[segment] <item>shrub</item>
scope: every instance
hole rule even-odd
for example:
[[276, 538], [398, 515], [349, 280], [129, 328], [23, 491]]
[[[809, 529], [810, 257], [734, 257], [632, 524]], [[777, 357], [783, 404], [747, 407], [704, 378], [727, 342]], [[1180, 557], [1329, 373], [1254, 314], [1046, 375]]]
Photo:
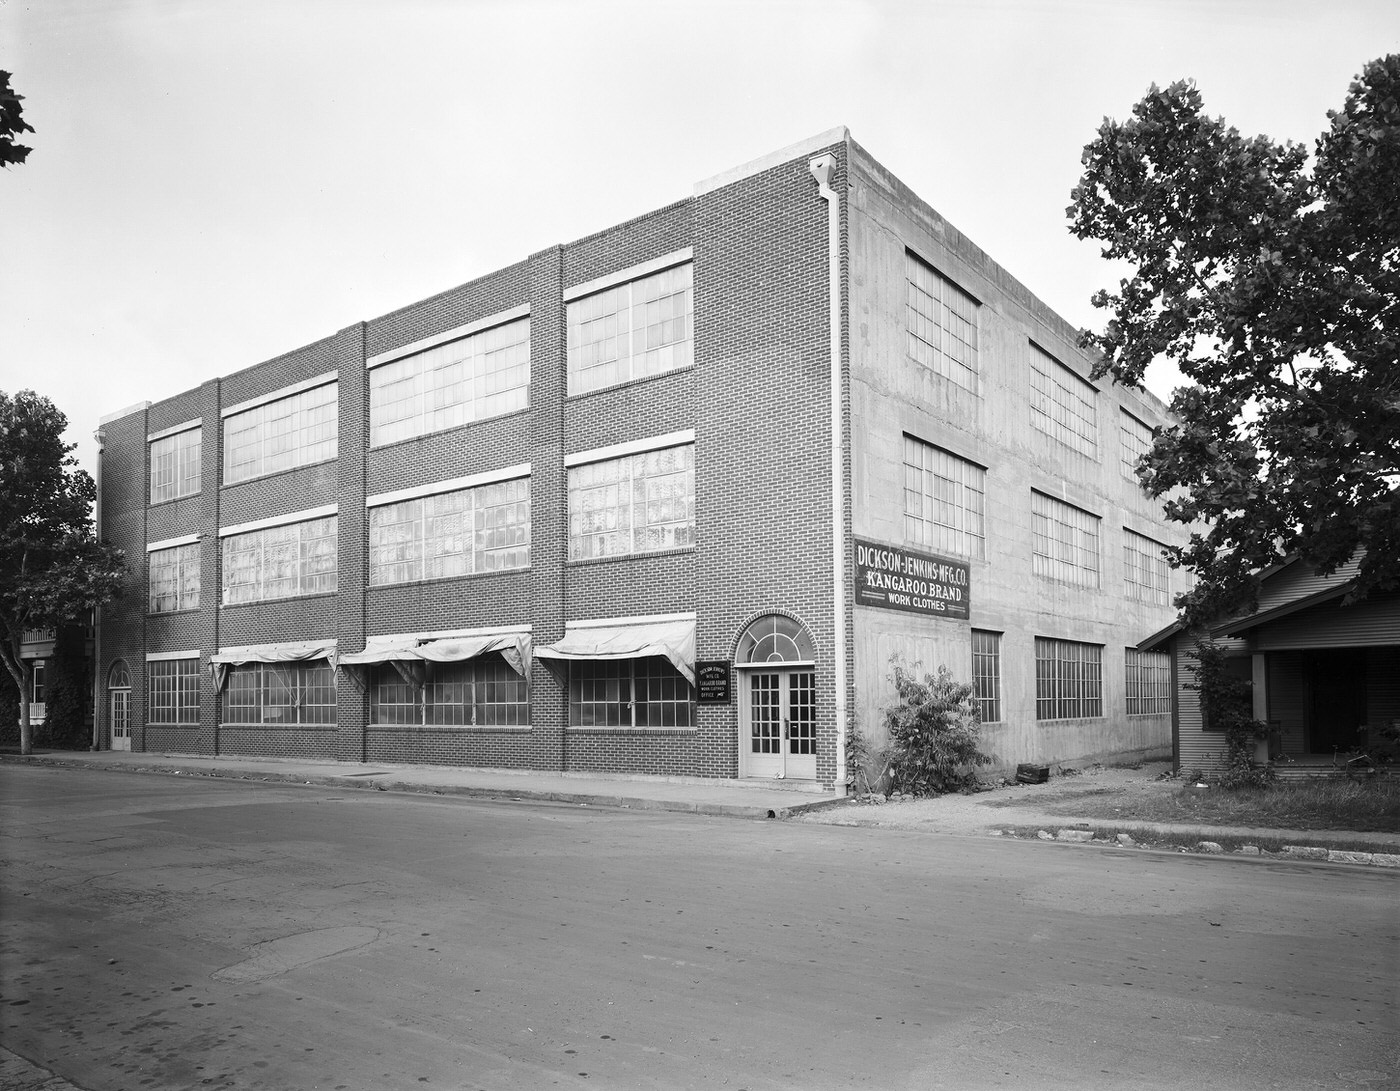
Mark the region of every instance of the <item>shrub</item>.
[[964, 790], [976, 784], [975, 767], [992, 764], [992, 758], [980, 751], [980, 723], [971, 685], [957, 681], [946, 667], [940, 666], [936, 675], [917, 676], [918, 663], [907, 667], [898, 655], [891, 659], [897, 702], [881, 713], [890, 738], [890, 761], [886, 795], [899, 791], [921, 796]]
[[1266, 737], [1267, 725], [1251, 717], [1252, 704], [1251, 699], [1252, 683], [1231, 673], [1226, 654], [1221, 647], [1202, 641], [1189, 656], [1197, 662], [1193, 669], [1196, 680], [1185, 687], [1197, 691], [1204, 720], [1225, 735], [1227, 747], [1219, 780], [1220, 786], [1227, 789], [1264, 787], [1276, 778], [1271, 764], [1256, 762], [1254, 758], [1256, 743]]

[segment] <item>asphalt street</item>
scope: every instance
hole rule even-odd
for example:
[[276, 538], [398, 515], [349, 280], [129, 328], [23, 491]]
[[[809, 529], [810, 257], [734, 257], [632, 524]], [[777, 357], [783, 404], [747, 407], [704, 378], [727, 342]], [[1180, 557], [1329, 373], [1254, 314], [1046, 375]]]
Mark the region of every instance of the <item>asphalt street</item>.
[[333, 1089], [610, 1087], [627, 1088], [1333, 1088], [1393, 1085], [1400, 1079], [1400, 875], [1378, 869], [1163, 854], [829, 826], [52, 768], [0, 766], [0, 1045], [90, 1091], [181, 1088]]

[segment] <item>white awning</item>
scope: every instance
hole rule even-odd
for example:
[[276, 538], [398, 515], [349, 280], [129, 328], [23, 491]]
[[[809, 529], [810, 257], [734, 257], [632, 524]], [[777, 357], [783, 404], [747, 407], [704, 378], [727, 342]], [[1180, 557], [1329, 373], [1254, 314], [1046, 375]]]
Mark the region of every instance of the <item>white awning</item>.
[[229, 666], [256, 663], [294, 662], [327, 659], [334, 670], [337, 663], [337, 642], [332, 639], [320, 641], [287, 642], [223, 648], [211, 655], [209, 665], [216, 692], [221, 692], [226, 683]]
[[441, 662], [462, 662], [493, 652], [499, 652], [511, 668], [524, 677], [528, 677], [531, 653], [531, 639], [528, 633], [517, 632], [483, 633], [426, 640], [417, 634], [370, 637], [363, 652], [345, 654], [338, 661], [345, 665], [361, 665], [418, 661]]
[[659, 656], [667, 658], [691, 684], [695, 683], [694, 667], [696, 640], [696, 622], [692, 619], [622, 624], [594, 625], [567, 625], [563, 639], [553, 645], [536, 649], [537, 657], [564, 660], [614, 660]]

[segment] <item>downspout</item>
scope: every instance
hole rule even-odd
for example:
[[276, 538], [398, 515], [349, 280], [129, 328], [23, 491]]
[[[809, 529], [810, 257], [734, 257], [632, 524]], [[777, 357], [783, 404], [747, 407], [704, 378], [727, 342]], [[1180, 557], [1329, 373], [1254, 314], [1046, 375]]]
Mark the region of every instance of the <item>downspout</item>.
[[[101, 605], [93, 608], [93, 723], [90, 749], [95, 752], [100, 749], [100, 713], [102, 701], [101, 672], [102, 659], [101, 650]], [[102, 472], [105, 432], [100, 429], [93, 434], [97, 445], [95, 469], [95, 535], [100, 543], [102, 534]]]
[[840, 246], [841, 205], [839, 196], [831, 184], [837, 165], [836, 156], [828, 152], [809, 160], [809, 168], [818, 185], [819, 196], [828, 203], [828, 248], [831, 428], [831, 488], [833, 620], [834, 628], [833, 652], [836, 701], [836, 771], [833, 789], [839, 795], [846, 794], [846, 747], [848, 727], [844, 510], [844, 435], [842, 346], [843, 340]]

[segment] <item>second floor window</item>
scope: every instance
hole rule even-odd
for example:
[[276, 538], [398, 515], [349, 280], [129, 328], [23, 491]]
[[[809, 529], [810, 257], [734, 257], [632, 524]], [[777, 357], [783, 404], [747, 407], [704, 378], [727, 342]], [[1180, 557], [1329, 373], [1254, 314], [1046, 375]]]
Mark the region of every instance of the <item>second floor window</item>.
[[1096, 588], [1100, 585], [1100, 549], [1099, 518], [1083, 510], [1038, 492], [1032, 492], [1033, 538], [1033, 573], [1039, 577], [1077, 586]]
[[692, 547], [695, 543], [694, 444], [686, 444], [573, 466], [568, 470], [569, 560], [591, 559], [616, 555], [645, 553]]
[[530, 478], [519, 478], [377, 506], [369, 510], [370, 554], [370, 585], [378, 586], [469, 575], [527, 567], [530, 562]]
[[905, 497], [905, 536], [918, 547], [981, 559], [985, 557], [984, 504], [985, 474], [984, 468], [907, 435], [904, 440]]
[[225, 536], [222, 543], [223, 573], [222, 601], [225, 606], [291, 597], [335, 592], [337, 585], [338, 518], [333, 515], [324, 517]]
[[334, 459], [338, 450], [338, 383], [328, 383], [231, 414], [224, 419], [223, 481], [227, 484], [276, 473], [299, 466]]
[[1030, 404], [1032, 425], [1064, 445], [1090, 458], [1098, 458], [1097, 390], [1070, 369], [1032, 343]]
[[1129, 600], [1166, 606], [1169, 602], [1169, 567], [1162, 544], [1124, 528], [1124, 568], [1126, 596]]
[[693, 310], [692, 265], [687, 263], [573, 300], [567, 303], [567, 393], [574, 395], [691, 366], [693, 362]]
[[148, 556], [149, 570], [149, 594], [148, 609], [151, 614], [168, 613], [198, 609], [201, 583], [200, 550], [198, 543], [191, 543], [170, 548], [152, 551]]
[[175, 434], [150, 441], [150, 502], [154, 504], [200, 493], [201, 487], [201, 461], [202, 427], [197, 426]]
[[379, 446], [412, 437], [462, 426], [472, 422], [528, 408], [531, 354], [529, 318], [505, 323], [375, 367], [369, 372], [370, 446]]
[[1136, 468], [1141, 458], [1152, 448], [1154, 441], [1153, 429], [1126, 411], [1120, 409], [1120, 465], [1123, 476], [1137, 483]]

